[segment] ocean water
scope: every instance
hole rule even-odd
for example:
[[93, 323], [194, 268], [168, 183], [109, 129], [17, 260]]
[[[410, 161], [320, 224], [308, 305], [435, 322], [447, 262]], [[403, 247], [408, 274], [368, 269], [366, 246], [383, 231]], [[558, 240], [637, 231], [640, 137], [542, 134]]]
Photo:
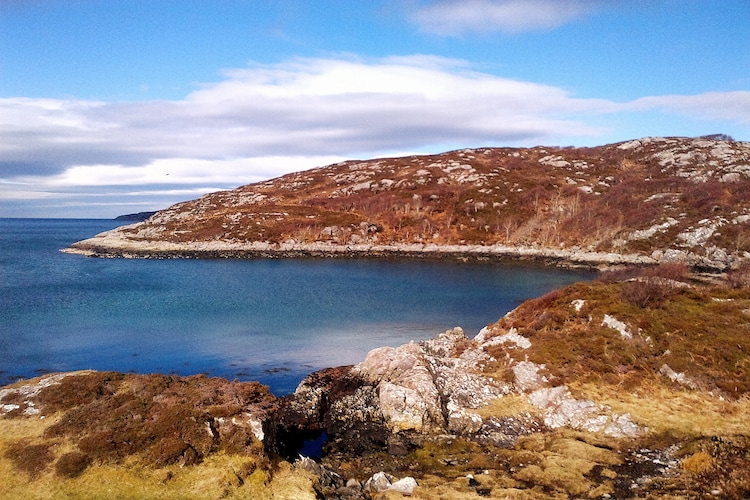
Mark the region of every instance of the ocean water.
[[461, 326], [470, 337], [525, 300], [572, 282], [590, 279], [593, 273], [514, 264], [440, 262], [401, 260], [250, 259], [246, 260], [145, 260], [95, 259], [60, 253], [59, 248], [122, 224], [113, 220], [0, 219], [0, 384], [53, 371], [87, 369], [188, 374], [204, 373], [233, 379], [262, 381], [277, 395], [291, 393], [304, 375], [325, 367], [358, 363], [373, 348], [427, 339], [453, 326]]

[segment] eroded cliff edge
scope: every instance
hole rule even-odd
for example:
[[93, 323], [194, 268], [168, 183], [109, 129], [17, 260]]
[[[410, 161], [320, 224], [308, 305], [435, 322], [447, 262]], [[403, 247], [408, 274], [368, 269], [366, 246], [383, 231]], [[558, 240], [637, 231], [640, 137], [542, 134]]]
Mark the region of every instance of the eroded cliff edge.
[[461, 150], [435, 155], [344, 162], [208, 195], [164, 209], [142, 223], [122, 227], [72, 245], [67, 251], [97, 256], [166, 258], [170, 257], [218, 258], [222, 257], [375, 256], [419, 256], [535, 259], [576, 265], [645, 264], [680, 261], [697, 268], [724, 270], [736, 267], [750, 258], [750, 144], [709, 138], [648, 138], [592, 148], [486, 148]]

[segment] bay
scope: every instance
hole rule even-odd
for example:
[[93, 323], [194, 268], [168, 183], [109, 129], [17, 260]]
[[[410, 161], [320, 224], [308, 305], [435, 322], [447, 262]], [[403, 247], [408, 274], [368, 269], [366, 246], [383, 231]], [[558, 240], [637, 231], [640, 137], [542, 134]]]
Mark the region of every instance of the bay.
[[290, 393], [305, 374], [326, 367], [357, 363], [373, 348], [427, 339], [453, 326], [461, 326], [470, 337], [527, 299], [567, 284], [592, 278], [591, 272], [515, 264], [405, 260], [331, 259], [145, 260], [95, 259], [58, 252], [63, 247], [123, 223], [110, 220], [28, 219], [0, 219], [0, 385], [46, 372], [89, 369], [144, 373], [205, 374], [241, 380], [257, 380], [270, 386], [275, 395]]

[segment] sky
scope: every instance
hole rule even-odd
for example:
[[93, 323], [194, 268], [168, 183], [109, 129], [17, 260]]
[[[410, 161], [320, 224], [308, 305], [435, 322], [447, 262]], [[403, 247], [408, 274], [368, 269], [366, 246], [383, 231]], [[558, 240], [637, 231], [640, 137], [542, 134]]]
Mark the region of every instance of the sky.
[[649, 136], [697, 136], [720, 133], [750, 142], [750, 0], [36, 0], [0, 0], [0, 217], [111, 218], [123, 214], [155, 210], [205, 194], [344, 160], [435, 153], [473, 147], [594, 146]]

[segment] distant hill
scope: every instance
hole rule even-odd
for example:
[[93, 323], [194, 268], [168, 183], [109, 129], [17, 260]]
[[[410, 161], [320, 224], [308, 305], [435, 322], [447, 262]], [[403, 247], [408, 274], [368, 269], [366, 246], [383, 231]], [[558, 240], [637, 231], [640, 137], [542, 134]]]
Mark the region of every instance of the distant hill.
[[118, 247], [169, 253], [180, 249], [207, 250], [346, 248], [361, 250], [386, 245], [404, 245], [437, 249], [473, 244], [488, 249], [503, 247], [529, 249], [549, 255], [601, 253], [628, 256], [647, 262], [683, 260], [694, 266], [720, 269], [738, 264], [750, 256], [750, 143], [707, 137], [701, 138], [648, 138], [591, 148], [561, 148], [555, 147], [466, 149], [434, 155], [349, 161], [292, 174], [228, 191], [217, 192], [161, 210], [147, 221], [113, 231], [105, 238], [88, 240], [73, 247], [101, 251]]
[[156, 213], [156, 211], [150, 211], [148, 212], [140, 212], [136, 213], [117, 216], [114, 220], [138, 221], [144, 221]]

